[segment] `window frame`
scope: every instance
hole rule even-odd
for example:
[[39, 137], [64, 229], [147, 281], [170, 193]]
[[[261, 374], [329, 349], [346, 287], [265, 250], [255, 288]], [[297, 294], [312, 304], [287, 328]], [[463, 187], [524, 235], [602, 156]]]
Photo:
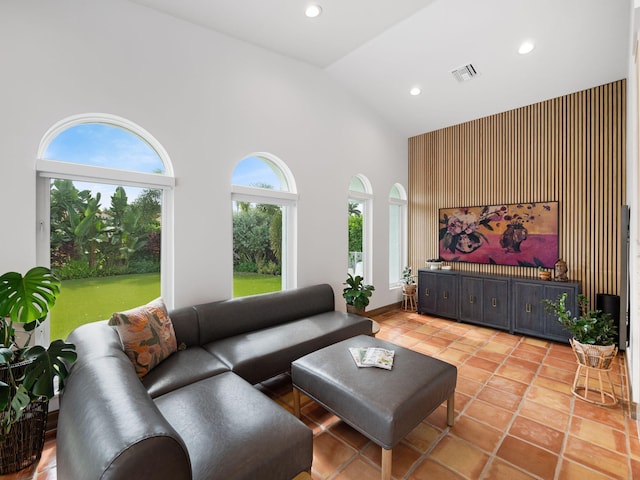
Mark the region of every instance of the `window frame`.
[[[168, 154], [162, 145], [147, 131], [138, 125], [123, 118], [108, 114], [91, 113], [71, 116], [60, 121], [54, 125], [45, 133], [40, 142], [35, 163], [36, 181], [36, 260], [39, 265], [50, 267], [50, 209], [51, 179], [63, 179], [82, 182], [91, 182], [162, 190], [162, 206], [161, 223], [162, 227], [161, 246], [161, 267], [160, 283], [161, 295], [169, 309], [174, 308], [174, 236], [173, 211], [175, 179], [171, 162]], [[44, 158], [48, 146], [57, 135], [70, 128], [87, 123], [96, 124], [103, 124], [123, 129], [138, 137], [145, 142], [157, 153], [165, 168], [165, 174], [150, 173], [80, 164]], [[49, 345], [50, 327], [49, 322], [43, 322], [35, 334], [35, 343], [41, 345]]]
[[[362, 241], [363, 249], [363, 277], [365, 282], [373, 282], [373, 247], [372, 243], [373, 233], [373, 190], [369, 180], [364, 174], [358, 174], [351, 177], [349, 184], [347, 208], [350, 201], [353, 201], [362, 205], [363, 229], [363, 237]], [[351, 190], [350, 186], [353, 179], [357, 179], [361, 182], [364, 192], [361, 191]]]
[[[390, 190], [389, 201], [389, 288], [392, 289], [402, 287], [403, 284], [402, 273], [408, 262], [408, 198], [405, 187], [399, 183], [395, 183]], [[398, 242], [400, 246], [400, 252], [395, 252], [400, 261], [400, 269], [397, 281], [392, 281], [391, 276], [391, 256], [393, 252], [391, 250], [391, 207], [400, 207], [399, 230], [399, 238]], [[398, 191], [399, 198], [391, 196], [394, 188]]]
[[282, 223], [282, 252], [281, 263], [282, 269], [281, 290], [289, 290], [297, 287], [297, 209], [298, 195], [295, 179], [287, 164], [277, 157], [267, 152], [256, 152], [245, 156], [237, 162], [231, 175], [246, 158], [256, 157], [266, 163], [281, 180], [283, 186], [286, 186], [287, 190], [271, 189], [234, 184], [232, 178], [230, 183], [231, 187], [231, 211], [233, 214], [233, 202], [239, 202], [258, 203], [275, 205], [283, 208]]

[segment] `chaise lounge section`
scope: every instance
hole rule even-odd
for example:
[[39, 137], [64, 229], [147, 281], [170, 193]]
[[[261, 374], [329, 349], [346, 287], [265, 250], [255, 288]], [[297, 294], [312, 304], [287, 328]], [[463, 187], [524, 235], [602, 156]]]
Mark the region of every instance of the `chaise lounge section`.
[[75, 330], [68, 340], [76, 344], [79, 359], [72, 369], [61, 398], [57, 440], [57, 467], [60, 478], [105, 479], [173, 479], [221, 480], [246, 479], [286, 480], [312, 468], [312, 433], [305, 425], [252, 386], [289, 370], [292, 361], [315, 350], [357, 335], [371, 335], [372, 321], [357, 315], [336, 311], [333, 290], [329, 285], [317, 285], [288, 291], [209, 303], [177, 309], [169, 313], [179, 348], [140, 379], [124, 348], [117, 330], [104, 322], [87, 324]]

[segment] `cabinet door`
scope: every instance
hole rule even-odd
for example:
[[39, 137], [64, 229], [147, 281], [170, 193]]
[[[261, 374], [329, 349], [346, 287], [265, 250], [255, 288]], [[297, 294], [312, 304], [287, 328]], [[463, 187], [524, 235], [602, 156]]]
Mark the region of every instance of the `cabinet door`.
[[483, 279], [475, 277], [462, 276], [460, 283], [460, 320], [473, 323], [482, 323], [483, 309]]
[[510, 329], [509, 305], [510, 306], [509, 284], [508, 280], [492, 279], [483, 279], [483, 323], [487, 325], [503, 329]]
[[538, 336], [542, 334], [544, 330], [542, 323], [543, 319], [544, 307], [541, 301], [543, 297], [544, 289], [542, 285], [517, 281], [513, 282], [513, 292], [514, 296], [513, 303], [513, 331], [520, 333], [526, 333]]
[[[544, 287], [544, 298], [555, 301], [560, 295], [566, 292], [567, 296], [565, 304], [575, 317], [579, 315], [576, 296], [579, 292], [575, 284], [565, 284], [557, 283]], [[568, 341], [571, 335], [563, 328], [554, 316], [545, 311], [543, 317], [543, 321], [545, 329], [545, 336], [552, 339], [560, 341]]]
[[431, 273], [420, 271], [418, 277], [418, 311], [421, 313], [427, 313], [436, 314], [437, 283], [437, 276]]
[[441, 316], [455, 319], [457, 316], [457, 308], [459, 300], [457, 284], [458, 278], [456, 275], [443, 273], [444, 274], [434, 275], [437, 276], [437, 291], [436, 314]]

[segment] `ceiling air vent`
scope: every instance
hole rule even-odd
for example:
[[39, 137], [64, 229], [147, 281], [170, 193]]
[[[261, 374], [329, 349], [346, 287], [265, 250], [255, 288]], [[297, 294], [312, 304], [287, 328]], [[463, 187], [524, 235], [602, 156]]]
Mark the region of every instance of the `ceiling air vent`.
[[471, 63], [462, 67], [457, 68], [452, 71], [451, 72], [458, 82], [463, 82], [471, 80], [474, 77], [478, 75], [477, 71]]

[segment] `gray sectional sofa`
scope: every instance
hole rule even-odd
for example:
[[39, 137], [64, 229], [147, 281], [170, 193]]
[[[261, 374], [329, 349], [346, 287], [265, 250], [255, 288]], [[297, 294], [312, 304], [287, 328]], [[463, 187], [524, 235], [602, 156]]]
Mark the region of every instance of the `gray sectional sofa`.
[[91, 323], [78, 328], [67, 339], [77, 347], [78, 360], [72, 369], [61, 397], [57, 437], [57, 471], [59, 479], [214, 480], [252, 479], [285, 480], [311, 469], [312, 457], [312, 433], [305, 425], [258, 390], [253, 385], [290, 370], [291, 361], [317, 349], [360, 334], [371, 334], [372, 322], [367, 318], [334, 310], [334, 292], [328, 284], [180, 308], [169, 313], [180, 348], [140, 380], [124, 351], [117, 331], [105, 322]]

